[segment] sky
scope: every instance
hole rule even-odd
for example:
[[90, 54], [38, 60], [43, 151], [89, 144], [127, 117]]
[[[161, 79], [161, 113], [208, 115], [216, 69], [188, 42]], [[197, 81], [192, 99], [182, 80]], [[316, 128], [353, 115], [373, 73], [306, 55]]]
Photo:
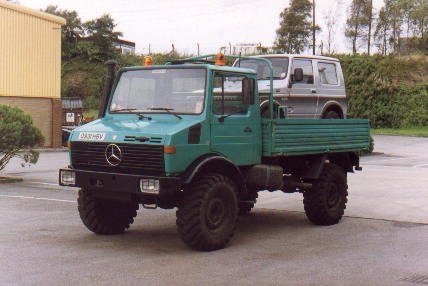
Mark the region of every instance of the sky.
[[[56, 5], [61, 9], [76, 10], [82, 19], [84, 21], [96, 18], [105, 13], [110, 13], [117, 23], [116, 30], [121, 31], [125, 40], [136, 42], [136, 52], [145, 54], [149, 52], [149, 44], [152, 52], [164, 52], [171, 51], [173, 43], [177, 51], [192, 54], [197, 54], [197, 46], [199, 42], [201, 54], [218, 52], [220, 47], [242, 43], [260, 43], [264, 46], [272, 46], [276, 36], [275, 32], [279, 25], [279, 14], [288, 4], [289, 0], [189, 0], [185, 1], [161, 0], [41, 0], [17, 0], [22, 5], [36, 9], [43, 9], [49, 5]], [[325, 40], [326, 35], [325, 22], [325, 16], [332, 10], [337, 9], [337, 27], [335, 33], [335, 51], [342, 52], [350, 52], [350, 47], [343, 35], [346, 18], [346, 12], [351, 0], [316, 0], [316, 21], [323, 31], [318, 36], [318, 40]], [[378, 10], [382, 5], [383, 0], [373, 0], [374, 8]]]

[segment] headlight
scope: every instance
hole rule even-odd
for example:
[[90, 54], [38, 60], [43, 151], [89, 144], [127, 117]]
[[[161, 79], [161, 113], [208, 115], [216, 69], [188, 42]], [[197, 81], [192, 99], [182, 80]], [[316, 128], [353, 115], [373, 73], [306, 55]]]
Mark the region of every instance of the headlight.
[[75, 173], [74, 171], [62, 170], [60, 172], [60, 184], [66, 186], [75, 186], [76, 182], [76, 178]]
[[140, 179], [140, 191], [143, 193], [154, 194], [158, 195], [159, 193], [160, 187], [159, 180], [155, 179]]

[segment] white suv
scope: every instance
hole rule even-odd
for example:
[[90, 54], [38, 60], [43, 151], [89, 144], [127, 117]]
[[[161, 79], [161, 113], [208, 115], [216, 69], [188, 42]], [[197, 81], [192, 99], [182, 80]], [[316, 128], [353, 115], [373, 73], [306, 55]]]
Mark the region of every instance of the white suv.
[[[276, 106], [287, 106], [288, 117], [303, 118], [331, 118], [335, 119], [346, 118], [347, 106], [344, 80], [339, 60], [334, 58], [321, 56], [313, 56], [286, 54], [274, 54], [254, 56], [271, 60], [273, 68], [273, 73], [274, 97]], [[234, 66], [237, 66], [254, 69], [258, 75], [258, 85], [262, 110], [262, 115], [268, 116], [268, 96], [262, 94], [270, 91], [269, 70], [267, 64], [256, 60], [241, 59], [234, 62]]]

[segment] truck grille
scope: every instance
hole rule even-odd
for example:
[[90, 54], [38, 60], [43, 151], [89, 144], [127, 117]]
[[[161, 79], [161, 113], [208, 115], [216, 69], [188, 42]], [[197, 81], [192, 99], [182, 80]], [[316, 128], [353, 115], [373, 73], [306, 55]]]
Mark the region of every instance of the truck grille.
[[152, 175], [164, 175], [164, 165], [163, 146], [155, 145], [157, 146], [138, 144], [116, 144], [121, 150], [122, 156], [120, 164], [116, 166], [112, 166], [107, 162], [105, 153], [107, 146], [111, 143], [75, 142], [71, 142], [71, 160], [73, 168], [87, 170], [106, 172], [114, 172], [131, 174]]

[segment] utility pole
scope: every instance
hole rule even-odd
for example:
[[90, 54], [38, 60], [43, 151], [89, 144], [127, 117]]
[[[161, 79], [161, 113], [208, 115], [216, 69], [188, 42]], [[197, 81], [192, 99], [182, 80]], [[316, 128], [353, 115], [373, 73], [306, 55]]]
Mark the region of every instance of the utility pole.
[[172, 54], [176, 53], [175, 52], [175, 47], [173, 43], [172, 45]]
[[197, 44], [197, 54], [199, 57], [200, 53], [200, 46], [198, 42]]
[[230, 41], [229, 43], [229, 53], [231, 56], [232, 52], [232, 47]]
[[151, 44], [149, 44], [149, 55], [151, 55]]
[[369, 8], [370, 10], [369, 15], [369, 19], [368, 36], [368, 40], [367, 53], [370, 57], [371, 40], [371, 32], [373, 16], [372, 12], [373, 10], [373, 1], [371, 0], [369, 2], [370, 7]]
[[316, 33], [315, 16], [315, 0], [312, 1], [313, 7], [313, 16], [312, 14], [313, 18], [312, 28], [313, 36], [312, 34], [313, 38], [312, 40], [313, 44], [312, 42], [313, 50], [313, 55], [315, 55], [316, 45], [315, 47], [316, 42], [316, 38], [315, 33]]

